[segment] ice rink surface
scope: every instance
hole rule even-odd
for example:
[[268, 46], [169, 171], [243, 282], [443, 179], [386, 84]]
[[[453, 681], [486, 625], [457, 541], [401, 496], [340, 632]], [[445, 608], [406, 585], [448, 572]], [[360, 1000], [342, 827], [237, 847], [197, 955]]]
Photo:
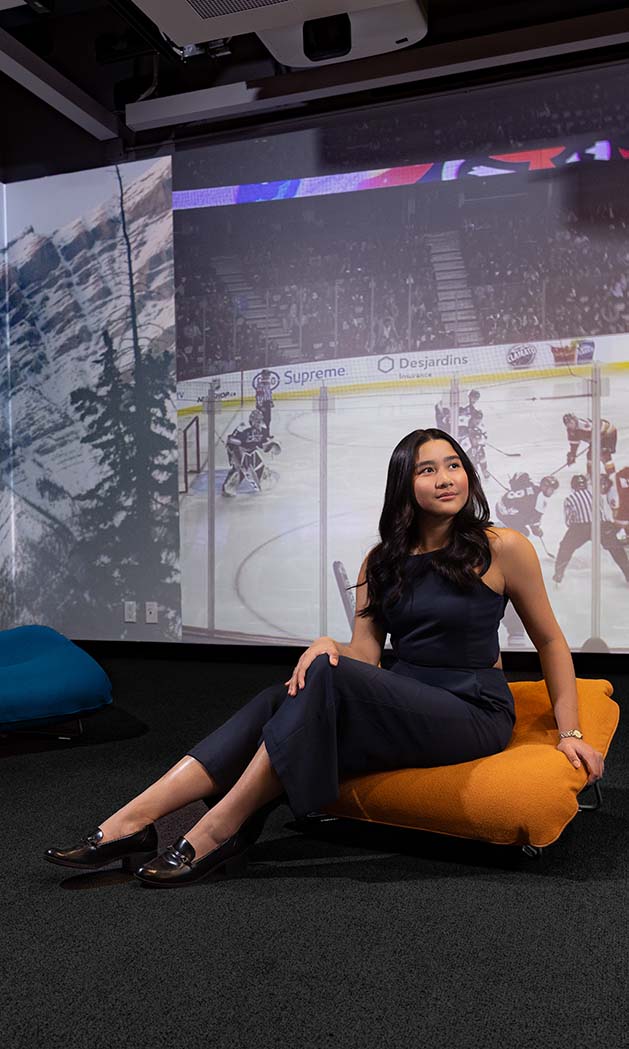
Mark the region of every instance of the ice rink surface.
[[[210, 588], [217, 639], [300, 645], [325, 632], [341, 641], [349, 640], [350, 628], [333, 571], [333, 562], [341, 560], [353, 584], [364, 556], [377, 539], [388, 461], [395, 444], [412, 429], [435, 425], [434, 405], [441, 397], [448, 404], [448, 381], [441, 387], [401, 383], [388, 392], [334, 397], [327, 418], [327, 448], [321, 448], [321, 416], [316, 398], [277, 401], [270, 429], [281, 445], [282, 453], [268, 464], [280, 474], [275, 488], [265, 492], [249, 491], [245, 482], [235, 498], [222, 497], [219, 487], [228, 465], [224, 439], [240, 422], [246, 422], [250, 407], [235, 411], [224, 405], [217, 413], [215, 431], [215, 582]], [[561, 486], [551, 498], [542, 521], [543, 541], [533, 537], [552, 606], [571, 648], [577, 651], [592, 635], [592, 553], [589, 541], [575, 553], [559, 586], [552, 582], [554, 555], [565, 530], [563, 507], [573, 473], [586, 472], [585, 444], [574, 467], [565, 465], [568, 446], [562, 416], [566, 412], [591, 419], [591, 404], [584, 380], [568, 374], [541, 379], [503, 378], [474, 384], [479, 390], [490, 478], [482, 483], [495, 521], [495, 505], [513, 472], [526, 470], [534, 481], [554, 472]], [[208, 623], [208, 520], [207, 419], [201, 415], [201, 474], [191, 475], [189, 493], [180, 497], [183, 627], [205, 628]], [[600, 553], [601, 637], [610, 649], [629, 651], [629, 587], [607, 550]], [[612, 372], [601, 403], [601, 416], [618, 427], [618, 445], [614, 460], [617, 470], [629, 464], [629, 370]], [[327, 475], [328, 524], [326, 569], [327, 595], [325, 614], [321, 614], [320, 562], [321, 558], [320, 502], [322, 473]], [[503, 649], [511, 647], [503, 625], [500, 638]], [[468, 386], [462, 379], [460, 402], [466, 403]]]

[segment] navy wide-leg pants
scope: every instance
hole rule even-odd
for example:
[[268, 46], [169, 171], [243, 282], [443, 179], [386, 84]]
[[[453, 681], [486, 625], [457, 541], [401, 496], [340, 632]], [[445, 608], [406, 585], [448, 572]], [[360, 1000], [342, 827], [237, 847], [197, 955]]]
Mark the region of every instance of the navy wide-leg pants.
[[437, 685], [396, 670], [386, 670], [343, 656], [335, 668], [326, 654], [316, 658], [307, 671], [305, 687], [291, 697], [283, 683], [264, 689], [227, 721], [188, 752], [203, 765], [223, 792], [235, 783], [263, 741], [290, 806], [297, 818], [325, 807], [338, 798], [340, 780], [356, 774], [401, 768], [439, 766], [470, 761], [505, 749], [513, 728], [513, 710], [503, 699], [510, 694], [501, 670], [449, 671], [445, 668], [412, 668], [444, 683]]

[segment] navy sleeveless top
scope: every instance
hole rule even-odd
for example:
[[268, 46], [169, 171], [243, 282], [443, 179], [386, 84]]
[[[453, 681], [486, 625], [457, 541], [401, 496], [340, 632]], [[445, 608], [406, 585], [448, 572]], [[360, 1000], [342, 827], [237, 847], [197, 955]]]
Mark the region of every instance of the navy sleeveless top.
[[[403, 597], [384, 611], [383, 624], [390, 636], [395, 658], [408, 665], [457, 669], [492, 668], [500, 656], [498, 629], [509, 597], [497, 593], [479, 579], [470, 589], [459, 588], [431, 568], [430, 559], [435, 550], [427, 553], [408, 556], [409, 584]], [[489, 563], [482, 568], [483, 575], [487, 570]]]

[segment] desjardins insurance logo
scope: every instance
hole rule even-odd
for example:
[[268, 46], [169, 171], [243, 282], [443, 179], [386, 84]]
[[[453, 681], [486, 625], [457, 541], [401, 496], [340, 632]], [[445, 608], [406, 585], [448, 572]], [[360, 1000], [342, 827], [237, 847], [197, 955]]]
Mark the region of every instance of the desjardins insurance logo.
[[468, 364], [469, 360], [468, 355], [447, 351], [437, 351], [436, 355], [429, 353], [416, 356], [400, 356], [396, 361], [390, 356], [382, 356], [377, 363], [377, 367], [380, 372], [387, 374], [397, 368], [398, 378], [403, 379], [408, 378], [413, 379], [422, 375], [430, 376], [435, 371], [453, 367], [460, 367]]

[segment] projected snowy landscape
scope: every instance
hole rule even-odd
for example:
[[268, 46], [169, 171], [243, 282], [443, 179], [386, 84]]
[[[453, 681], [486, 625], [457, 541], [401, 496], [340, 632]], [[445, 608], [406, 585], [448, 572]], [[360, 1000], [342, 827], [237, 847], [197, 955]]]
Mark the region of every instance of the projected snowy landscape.
[[[4, 373], [3, 400], [10, 391], [11, 438], [5, 459], [6, 490], [0, 532], [5, 592], [16, 596], [4, 604], [5, 626], [34, 621], [44, 622], [76, 637], [142, 636], [142, 624], [125, 628], [121, 611], [124, 598], [157, 600], [164, 611], [150, 638], [179, 636], [178, 540], [174, 395], [174, 302], [169, 160], [84, 173], [77, 189], [64, 176], [23, 184], [8, 193], [11, 220], [21, 228], [8, 245], [8, 323], [10, 330], [10, 371]], [[57, 227], [60, 215], [74, 217]], [[26, 223], [36, 212], [39, 226]]]

